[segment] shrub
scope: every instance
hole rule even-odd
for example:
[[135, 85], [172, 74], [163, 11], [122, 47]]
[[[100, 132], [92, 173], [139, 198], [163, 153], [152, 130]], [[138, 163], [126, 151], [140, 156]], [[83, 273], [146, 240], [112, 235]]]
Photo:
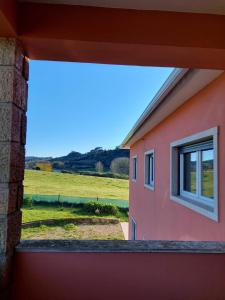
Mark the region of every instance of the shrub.
[[33, 203], [32, 196], [25, 196], [23, 200], [23, 205], [25, 206], [32, 207]]
[[75, 230], [76, 228], [76, 227], [73, 223], [69, 223], [69, 224], [64, 225], [64, 229], [67, 231]]
[[41, 226], [40, 224], [40, 230], [43, 231], [47, 230], [48, 228], [48, 226], [42, 224]]
[[113, 174], [114, 173], [128, 175], [129, 173], [129, 158], [125, 157], [117, 157], [119, 158], [115, 158], [111, 163], [110, 168]]
[[129, 179], [129, 176], [125, 174], [119, 174], [110, 172], [106, 172], [102, 173], [91, 171], [79, 171], [77, 174], [90, 176], [101, 177], [109, 178], [124, 179], [126, 180]]
[[104, 204], [92, 201], [90, 202], [86, 203], [85, 202], [83, 207], [86, 212], [99, 215], [117, 215], [119, 211], [117, 206], [110, 204]]

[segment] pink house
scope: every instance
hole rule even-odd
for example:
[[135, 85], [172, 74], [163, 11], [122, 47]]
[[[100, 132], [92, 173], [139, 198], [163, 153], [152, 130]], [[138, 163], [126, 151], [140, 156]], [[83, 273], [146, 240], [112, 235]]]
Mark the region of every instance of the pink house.
[[131, 149], [130, 202], [130, 215], [129, 238], [141, 240], [203, 240], [214, 241], [225, 240], [225, 162], [223, 158], [225, 154], [225, 75], [224, 71], [201, 69], [175, 69], [155, 96], [123, 142], [123, 147]]

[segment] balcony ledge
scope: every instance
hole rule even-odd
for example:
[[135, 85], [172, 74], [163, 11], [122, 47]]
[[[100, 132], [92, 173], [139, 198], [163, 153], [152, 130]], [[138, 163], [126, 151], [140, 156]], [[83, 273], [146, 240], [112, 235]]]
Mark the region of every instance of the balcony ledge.
[[225, 242], [197, 241], [105, 241], [91, 240], [89, 241], [85, 240], [81, 241], [75, 240], [22, 240], [16, 249], [16, 252], [70, 252], [93, 253], [153, 253], [157, 252], [159, 253], [163, 252], [174, 253], [225, 253]]

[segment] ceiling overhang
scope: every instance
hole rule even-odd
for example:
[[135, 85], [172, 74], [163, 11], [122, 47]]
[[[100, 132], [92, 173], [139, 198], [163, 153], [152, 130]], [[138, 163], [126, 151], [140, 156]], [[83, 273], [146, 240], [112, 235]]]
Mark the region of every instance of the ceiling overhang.
[[[32, 59], [102, 63], [113, 64], [157, 66], [168, 66], [225, 69], [225, 17], [222, 13], [222, 7], [220, 11], [221, 15], [166, 11], [169, 2], [172, 11], [174, 3], [185, 2], [187, 7], [188, 1], [146, 1], [142, 0], [136, 1], [114, 0], [109, 1], [103, 0], [93, 1], [87, 0], [81, 1], [50, 1], [51, 4], [41, 3], [19, 2], [15, 0], [0, 0], [0, 36], [14, 36], [21, 40], [27, 56]], [[207, 0], [205, 6], [208, 10], [213, 9], [215, 13], [219, 7], [219, 1], [213, 1], [214, 5]], [[157, 6], [160, 10], [136, 10], [127, 8], [134, 8], [142, 3], [143, 9]], [[90, 4], [108, 7], [86, 6], [79, 6], [73, 4]], [[196, 7], [201, 11], [200, 2], [196, 0]], [[121, 8], [109, 8], [111, 6], [120, 4]], [[58, 4], [62, 2], [67, 5]]]
[[68, 5], [91, 6], [97, 7], [116, 8], [126, 9], [145, 10], [168, 11], [178, 12], [197, 13], [225, 15], [225, 4], [223, 0], [188, 0], [181, 1], [181, 0], [129, 0], [68, 0], [20, 0], [20, 2], [46, 3], [51, 4], [64, 4]]

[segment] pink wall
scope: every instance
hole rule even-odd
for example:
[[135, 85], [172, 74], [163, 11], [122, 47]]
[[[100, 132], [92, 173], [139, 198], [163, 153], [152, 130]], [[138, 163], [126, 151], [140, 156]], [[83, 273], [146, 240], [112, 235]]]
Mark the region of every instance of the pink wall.
[[150, 253], [65, 253], [61, 252], [51, 253], [46, 252], [42, 253], [21, 252], [15, 254], [13, 293], [11, 300], [104, 300], [124, 299], [141, 300], [153, 299], [162, 300], [213, 300], [225, 299], [225, 291], [224, 287], [225, 277], [225, 254], [219, 254]]
[[[165, 120], [156, 127], [143, 138], [131, 147], [131, 156], [138, 154], [138, 170], [136, 183], [130, 182], [130, 215], [135, 218], [137, 225], [137, 239], [168, 240], [225, 240], [225, 186], [224, 182], [225, 174], [225, 161], [223, 158], [225, 154], [225, 75], [223, 74], [203, 90], [193, 97]], [[218, 138], [219, 142], [218, 161], [219, 168], [218, 172], [219, 204], [219, 223], [213, 221], [206, 217], [170, 200], [170, 143], [177, 140], [208, 129], [219, 126], [219, 134]], [[155, 191], [144, 188], [144, 152], [153, 148], [155, 151]]]

